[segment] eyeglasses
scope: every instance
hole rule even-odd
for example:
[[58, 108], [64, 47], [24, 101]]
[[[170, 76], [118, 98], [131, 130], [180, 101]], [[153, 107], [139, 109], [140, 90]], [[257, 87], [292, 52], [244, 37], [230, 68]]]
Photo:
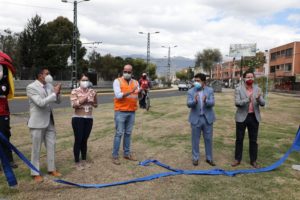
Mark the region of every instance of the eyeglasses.
[[129, 71], [123, 71], [123, 73], [126, 73], [131, 74], [133, 72]]

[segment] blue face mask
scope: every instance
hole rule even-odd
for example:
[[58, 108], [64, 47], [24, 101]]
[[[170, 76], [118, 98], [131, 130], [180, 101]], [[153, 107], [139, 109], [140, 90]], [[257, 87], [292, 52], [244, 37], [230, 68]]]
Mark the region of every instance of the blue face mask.
[[201, 83], [197, 82], [196, 83], [195, 81], [194, 86], [197, 90], [200, 90], [202, 87]]

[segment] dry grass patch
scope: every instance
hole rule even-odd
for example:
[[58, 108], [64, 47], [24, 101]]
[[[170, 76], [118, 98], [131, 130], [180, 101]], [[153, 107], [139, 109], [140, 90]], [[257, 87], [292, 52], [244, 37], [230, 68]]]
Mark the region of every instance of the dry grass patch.
[[[18, 160], [17, 161], [20, 166], [16, 171], [19, 183], [18, 190], [12, 190], [7, 187], [3, 175], [0, 179], [0, 198], [5, 197], [11, 199], [147, 199], [297, 199], [300, 193], [297, 189], [300, 183], [300, 173], [292, 170], [290, 165], [300, 161], [299, 153], [293, 153], [286, 163], [278, 169], [272, 172], [252, 175], [240, 175], [236, 177], [214, 176], [184, 176], [168, 177], [147, 182], [100, 189], [83, 189], [66, 186], [47, 181], [41, 184], [35, 184], [30, 178], [28, 169]], [[114, 114], [112, 104], [102, 104], [94, 111], [94, 124], [88, 146], [88, 155], [92, 163], [91, 168], [83, 171], [76, 171], [74, 168], [72, 148], [74, 138], [71, 126], [71, 117], [73, 112], [71, 108], [59, 109], [55, 111], [57, 134], [57, 168], [64, 173], [63, 179], [79, 183], [99, 184], [126, 180], [166, 171], [159, 167], [153, 165], [146, 167], [138, 166], [136, 162], [131, 162], [121, 158], [121, 166], [112, 165], [111, 155], [114, 133]], [[186, 105], [186, 96], [151, 99], [152, 106], [149, 112], [142, 110], [137, 110], [132, 142], [132, 150], [140, 161], [147, 159], [156, 159], [175, 168], [196, 170], [212, 168], [205, 162], [203, 138], [201, 138], [201, 159], [199, 167], [194, 167], [191, 162], [190, 126], [187, 120], [189, 111]], [[274, 94], [270, 94], [267, 108], [262, 110], [263, 121], [260, 126], [259, 141], [259, 161], [262, 166], [266, 166], [276, 161], [289, 148], [300, 121], [300, 99], [292, 96], [282, 96]], [[216, 102], [215, 108], [217, 120], [214, 126], [214, 158], [219, 168], [231, 170], [230, 164], [233, 159], [235, 137], [234, 104], [233, 92], [215, 94]], [[29, 158], [31, 147], [30, 137], [26, 122], [28, 114], [12, 115], [13, 143]], [[249, 168], [248, 140], [246, 136], [244, 146], [244, 158], [242, 164], [238, 169]], [[45, 161], [43, 160], [42, 169], [45, 172]], [[42, 159], [45, 159], [45, 152], [43, 151]]]

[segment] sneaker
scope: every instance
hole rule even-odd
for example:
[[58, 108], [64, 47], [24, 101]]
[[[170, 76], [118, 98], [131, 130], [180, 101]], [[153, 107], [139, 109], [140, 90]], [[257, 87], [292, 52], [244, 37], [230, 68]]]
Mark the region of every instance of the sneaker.
[[56, 171], [48, 172], [49, 175], [56, 177], [58, 177], [62, 176], [62, 174], [55, 170]]
[[125, 159], [133, 161], [137, 161], [137, 159], [131, 154], [127, 155], [125, 155], [124, 158]]
[[40, 183], [43, 182], [43, 177], [39, 175], [36, 175], [32, 176], [34, 180], [36, 183]]
[[75, 166], [76, 170], [80, 170], [78, 171], [84, 170], [84, 167], [81, 163], [77, 162], [76, 161]]
[[121, 164], [119, 158], [118, 157], [116, 158], [112, 158], [112, 160], [113, 164], [118, 165], [120, 165]]

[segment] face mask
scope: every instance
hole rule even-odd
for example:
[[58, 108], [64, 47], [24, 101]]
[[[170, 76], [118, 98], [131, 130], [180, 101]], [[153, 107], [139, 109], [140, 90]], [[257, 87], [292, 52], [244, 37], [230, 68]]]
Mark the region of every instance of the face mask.
[[197, 82], [196, 83], [195, 81], [194, 86], [197, 90], [200, 90], [202, 86], [201, 83]]
[[248, 85], [252, 85], [254, 81], [253, 79], [245, 79], [246, 84]]
[[0, 80], [2, 80], [3, 76], [3, 67], [0, 63]]
[[124, 79], [129, 80], [131, 79], [131, 74], [127, 73], [123, 73], [123, 75]]
[[53, 78], [49, 73], [45, 78], [45, 82], [51, 84], [53, 82]]
[[88, 88], [89, 84], [89, 81], [80, 81], [80, 87], [85, 89]]

